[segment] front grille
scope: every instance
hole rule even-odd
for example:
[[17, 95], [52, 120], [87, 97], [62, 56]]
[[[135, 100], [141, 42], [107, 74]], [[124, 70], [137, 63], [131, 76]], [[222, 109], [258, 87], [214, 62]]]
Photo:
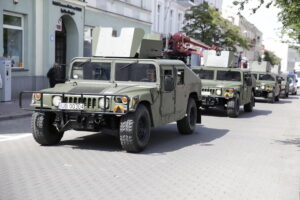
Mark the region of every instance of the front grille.
[[214, 88], [202, 88], [202, 92], [210, 92], [211, 95], [215, 94], [216, 89]]
[[82, 97], [84, 98], [73, 96], [67, 96], [69, 97], [64, 97], [63, 102], [66, 103], [83, 103], [85, 107], [85, 108], [89, 109], [93, 109], [97, 107], [97, 98], [89, 97]]

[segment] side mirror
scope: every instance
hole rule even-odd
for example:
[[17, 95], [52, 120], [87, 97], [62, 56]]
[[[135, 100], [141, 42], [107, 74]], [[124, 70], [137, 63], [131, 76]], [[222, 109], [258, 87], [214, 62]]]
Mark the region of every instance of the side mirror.
[[170, 92], [174, 90], [175, 88], [174, 84], [174, 80], [172, 76], [165, 76], [164, 81], [164, 90], [168, 92]]

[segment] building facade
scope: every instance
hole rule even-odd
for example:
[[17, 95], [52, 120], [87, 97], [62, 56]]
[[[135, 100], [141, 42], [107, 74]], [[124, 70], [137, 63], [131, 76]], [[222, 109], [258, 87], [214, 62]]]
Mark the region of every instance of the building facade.
[[164, 35], [173, 34], [179, 32], [182, 28], [184, 24], [184, 16], [187, 9], [198, 4], [198, 0], [152, 0], [152, 24], [151, 31], [152, 33], [156, 33]]
[[118, 35], [122, 27], [138, 27], [142, 28], [147, 32], [151, 32], [151, 5], [149, 1], [141, 0], [116, 0], [110, 1], [96, 0], [89, 0], [85, 1], [73, 0], [7, 0], [1, 1], [0, 8], [0, 48], [0, 56], [8, 58], [12, 60], [12, 94], [15, 99], [18, 96], [19, 92], [25, 90], [37, 90], [48, 87], [48, 81], [46, 77], [47, 72], [54, 63], [57, 62], [62, 65], [66, 75], [68, 71], [68, 65], [73, 57], [91, 55], [92, 32], [92, 28], [97, 26], [108, 27], [113, 27], [115, 35]]

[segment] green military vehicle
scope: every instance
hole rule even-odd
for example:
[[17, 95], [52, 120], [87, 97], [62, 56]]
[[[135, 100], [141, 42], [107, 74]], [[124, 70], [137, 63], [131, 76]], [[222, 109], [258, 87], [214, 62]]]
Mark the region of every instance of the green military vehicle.
[[263, 98], [268, 100], [268, 102], [273, 103], [276, 101], [279, 101], [280, 91], [280, 87], [281, 81], [280, 77], [273, 73], [268, 72], [264, 72], [252, 71], [251, 73], [253, 74], [256, 79], [256, 83], [257, 83], [255, 91], [255, 98]]
[[[106, 57], [94, 57], [88, 58], [82, 57], [74, 58], [70, 64], [69, 75], [69, 79], [66, 83], [58, 84], [53, 88], [46, 89], [39, 91], [21, 93], [21, 98], [26, 93], [33, 93], [31, 106], [34, 111], [32, 118], [32, 127], [34, 140], [42, 145], [54, 145], [60, 142], [64, 132], [71, 129], [81, 131], [97, 131], [108, 130], [113, 132], [117, 132], [122, 146], [127, 152], [140, 152], [145, 148], [149, 140], [151, 127], [156, 127], [177, 121], [177, 128], [181, 134], [189, 134], [193, 133], [196, 123], [201, 123], [201, 114], [199, 110], [201, 101], [201, 81], [196, 74], [181, 61], [177, 60], [134, 58], [110, 58], [111, 53]], [[132, 56], [136, 53], [133, 51]]]
[[226, 110], [229, 117], [239, 117], [240, 106], [244, 106], [245, 112], [252, 112], [253, 108], [255, 105], [254, 99], [255, 81], [254, 77], [251, 76], [250, 71], [233, 67], [236, 65], [234, 56], [233, 52], [227, 51], [221, 51], [209, 50], [204, 52], [204, 66], [193, 67], [193, 71], [199, 76], [202, 81], [202, 108], [207, 109], [210, 107], [220, 107], [220, 106]]
[[[276, 101], [279, 101], [279, 99], [281, 88], [280, 89], [281, 79], [279, 75], [278, 76], [279, 69], [280, 68], [278, 68], [274, 70], [274, 66], [273, 68], [270, 63], [265, 61], [260, 62], [256, 61], [254, 61], [250, 63], [250, 68], [251, 72], [255, 78], [257, 84], [255, 90], [255, 99], [263, 98], [268, 100], [268, 102], [273, 103]], [[278, 71], [275, 73], [273, 72]]]
[[287, 75], [288, 74], [282, 74], [278, 77], [277, 78], [280, 83], [280, 79], [281, 80], [280, 87], [280, 96], [284, 98], [288, 98], [289, 96], [289, 89], [290, 91], [289, 87], [290, 79]]
[[226, 110], [229, 117], [238, 117], [239, 115], [240, 106], [244, 105], [244, 112], [252, 112], [253, 108], [255, 105], [254, 99], [255, 81], [251, 75], [249, 71], [238, 68], [211, 67], [202, 66], [200, 67], [193, 67], [193, 71], [199, 76], [202, 81], [202, 107], [206, 109], [210, 107], [214, 107], [221, 106]]

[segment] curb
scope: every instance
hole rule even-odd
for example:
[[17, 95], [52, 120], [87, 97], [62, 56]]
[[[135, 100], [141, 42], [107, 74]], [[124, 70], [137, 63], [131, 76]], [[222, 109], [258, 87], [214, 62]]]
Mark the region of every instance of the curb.
[[27, 117], [32, 115], [32, 113], [23, 113], [25, 114], [10, 115], [0, 116], [0, 121], [5, 120], [7, 120], [19, 118]]

